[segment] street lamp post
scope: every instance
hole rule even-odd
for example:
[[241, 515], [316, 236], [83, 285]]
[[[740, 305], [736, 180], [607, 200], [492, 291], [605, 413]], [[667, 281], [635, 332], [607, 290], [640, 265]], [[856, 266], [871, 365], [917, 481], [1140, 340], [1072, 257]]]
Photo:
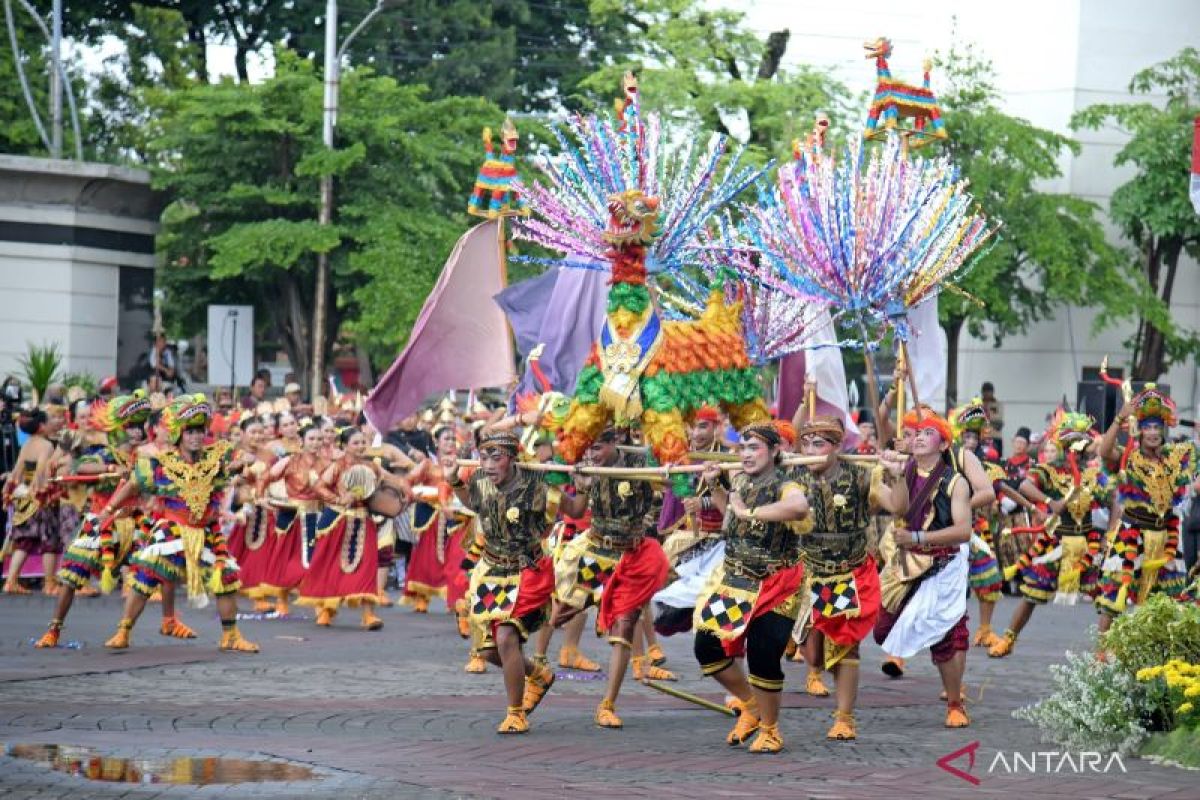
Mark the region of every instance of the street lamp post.
[[[385, 7], [385, 0], [378, 0], [375, 6], [348, 35], [339, 47], [337, 43], [337, 27], [338, 13], [337, 0], [327, 0], [326, 11], [325, 62], [323, 130], [323, 146], [331, 150], [334, 146], [334, 130], [336, 126], [340, 91], [340, 63], [350, 43]], [[318, 254], [314, 307], [312, 360], [310, 383], [310, 396], [314, 399], [322, 394], [324, 383], [327, 316], [330, 270], [328, 253], [323, 252]], [[320, 196], [319, 225], [331, 225], [333, 208], [333, 175], [322, 175], [320, 183]]]

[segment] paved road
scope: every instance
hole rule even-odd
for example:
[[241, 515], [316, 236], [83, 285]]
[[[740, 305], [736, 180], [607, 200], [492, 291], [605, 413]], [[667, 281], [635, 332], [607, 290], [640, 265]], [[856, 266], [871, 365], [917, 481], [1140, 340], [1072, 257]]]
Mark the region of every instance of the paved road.
[[[1014, 657], [996, 662], [974, 649], [967, 663], [973, 725], [965, 731], [946, 730], [935, 670], [925, 656], [915, 660], [908, 676], [894, 682], [877, 672], [880, 652], [872, 643], [865, 648], [857, 743], [826, 743], [832, 701], [799, 694], [804, 667], [791, 664], [782, 727], [790, 751], [778, 756], [753, 756], [723, 745], [728, 720], [639, 686], [628, 686], [618, 707], [627, 727], [622, 731], [598, 730], [590, 722], [603, 682], [565, 673], [532, 719], [533, 731], [524, 737], [499, 737], [493, 731], [504, 709], [498, 670], [477, 677], [463, 673], [464, 649], [446, 614], [416, 615], [402, 608], [382, 611], [388, 626], [378, 634], [359, 631], [351, 614], [330, 630], [318, 629], [303, 615], [287, 620], [246, 620], [242, 630], [264, 647], [261, 656], [221, 655], [214, 646], [220, 629], [211, 609], [183, 613], [202, 636], [191, 643], [164, 639], [156, 631], [157, 608], [149, 608], [127, 653], [110, 653], [101, 647], [120, 613], [115, 597], [80, 600], [62, 639], [80, 646], [40, 652], [31, 646], [52, 610], [49, 598], [0, 596], [0, 742], [82, 745], [112, 756], [207, 755], [277, 759], [314, 768], [316, 781], [204, 787], [99, 783], [51, 771], [36, 763], [0, 756], [0, 797], [11, 798], [331, 798], [560, 798], [565, 796], [686, 798], [731, 797], [829, 798], [908, 797], [1029, 797], [1200, 798], [1200, 775], [1132, 759], [1110, 774], [1006, 774], [1002, 768], [988, 772], [997, 755], [1052, 750], [1027, 723], [1011, 718], [1011, 711], [1045, 691], [1047, 668], [1067, 649], [1086, 649], [1095, 615], [1089, 605], [1040, 609]], [[686, 636], [665, 640], [670, 666], [682, 674], [681, 688], [720, 700], [714, 683], [699, 678]], [[937, 759], [977, 741], [972, 784], [937, 767]], [[585, 651], [602, 660], [608, 646], [585, 640]], [[1004, 600], [996, 619], [1006, 620], [1014, 603]], [[966, 754], [953, 765], [968, 770]]]

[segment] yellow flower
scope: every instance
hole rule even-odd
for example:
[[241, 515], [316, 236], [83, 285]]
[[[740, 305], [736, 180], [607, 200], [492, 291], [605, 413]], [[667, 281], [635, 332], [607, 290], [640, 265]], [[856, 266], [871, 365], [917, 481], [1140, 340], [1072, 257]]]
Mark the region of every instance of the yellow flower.
[[509, 507], [506, 512], [506, 518], [509, 523], [517, 523], [520, 517], [520, 512], [518, 508], [514, 507]]
[[1141, 669], [1137, 672], [1136, 677], [1138, 681], [1149, 681], [1159, 676], [1163, 672], [1163, 667], [1159, 666], [1154, 666]]
[[1200, 697], [1200, 683], [1193, 682], [1184, 692], [1184, 696], [1190, 698]]
[[1185, 702], [1180, 706], [1176, 709], [1176, 713], [1181, 714], [1186, 714], [1192, 712], [1195, 706], [1190, 702]]
[[844, 495], [840, 494], [834, 494], [832, 500], [833, 500], [833, 504], [836, 508], [840, 508], [844, 507], [847, 503], [847, 499]]
[[617, 487], [617, 494], [622, 499], [628, 498], [632, 493], [632, 489], [631, 484], [627, 481], [621, 481]]

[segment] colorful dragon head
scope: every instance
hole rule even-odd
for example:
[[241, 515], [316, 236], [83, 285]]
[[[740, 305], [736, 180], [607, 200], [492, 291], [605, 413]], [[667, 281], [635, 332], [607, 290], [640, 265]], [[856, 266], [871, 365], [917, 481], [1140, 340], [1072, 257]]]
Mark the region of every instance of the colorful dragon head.
[[869, 59], [884, 58], [890, 58], [893, 49], [891, 40], [886, 37], [879, 37], [874, 40], [866, 42], [864, 44], [865, 57]]
[[655, 197], [648, 197], [640, 189], [630, 189], [623, 192], [611, 195], [608, 200], [608, 208], [610, 216], [608, 227], [603, 235], [604, 241], [619, 249], [634, 245], [650, 245], [658, 235], [660, 225], [659, 200]]
[[1155, 383], [1147, 383], [1143, 389], [1132, 399], [1135, 409], [1134, 414], [1140, 428], [1143, 423], [1154, 422], [1160, 424], [1165, 428], [1169, 428], [1177, 424], [1176, 404], [1169, 396], [1157, 388]]
[[185, 428], [200, 428], [207, 429], [214, 413], [204, 394], [182, 396], [171, 403], [163, 410], [162, 423], [166, 428], [170, 442], [178, 442]]
[[971, 431], [981, 436], [988, 423], [988, 416], [980, 398], [976, 397], [967, 403], [953, 410], [950, 415], [955, 440], [960, 442], [964, 432]]
[[119, 395], [108, 400], [98, 399], [92, 404], [88, 424], [92, 429], [107, 433], [110, 444], [120, 444], [127, 439], [125, 432], [126, 428], [144, 425], [150, 415], [152, 408], [145, 392], [140, 389], [129, 395]]
[[1053, 425], [1053, 439], [1062, 452], [1081, 449], [1089, 444], [1092, 438], [1091, 431], [1095, 420], [1089, 415], [1081, 413], [1062, 411], [1058, 416]]

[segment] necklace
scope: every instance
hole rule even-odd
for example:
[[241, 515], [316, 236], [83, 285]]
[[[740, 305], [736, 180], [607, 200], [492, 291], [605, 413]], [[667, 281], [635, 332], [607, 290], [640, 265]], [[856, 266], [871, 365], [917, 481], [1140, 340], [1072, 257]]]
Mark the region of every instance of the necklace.
[[220, 442], [206, 449], [202, 457], [194, 463], [187, 462], [171, 451], [165, 451], [159, 455], [158, 459], [164, 474], [173, 485], [178, 495], [186, 504], [193, 519], [200, 520], [205, 514], [230, 445], [226, 442]]

